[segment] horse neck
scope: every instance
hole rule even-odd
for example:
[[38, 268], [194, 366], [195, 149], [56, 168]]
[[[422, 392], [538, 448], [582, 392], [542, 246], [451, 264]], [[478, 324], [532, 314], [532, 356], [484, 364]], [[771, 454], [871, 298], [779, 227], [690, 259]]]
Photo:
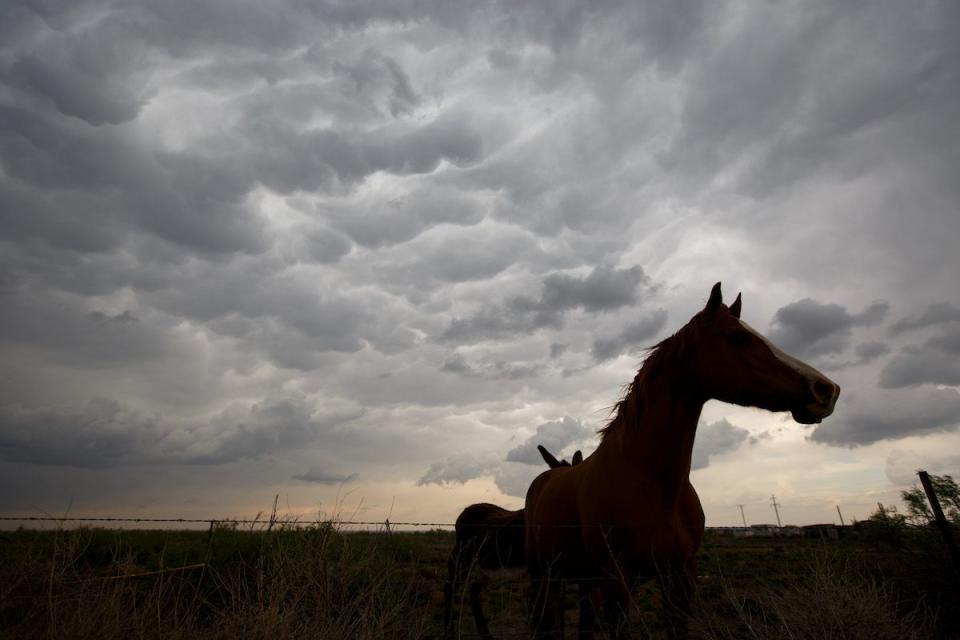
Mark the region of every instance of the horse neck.
[[636, 409], [631, 415], [619, 414], [616, 420], [624, 420], [614, 431], [604, 438], [598, 450], [604, 449], [604, 457], [614, 465], [619, 465], [634, 478], [648, 478], [668, 494], [674, 494], [686, 487], [689, 477], [695, 433], [704, 401], [680, 384], [682, 373], [663, 373], [643, 381], [642, 388], [638, 387], [631, 392], [640, 395], [632, 400]]

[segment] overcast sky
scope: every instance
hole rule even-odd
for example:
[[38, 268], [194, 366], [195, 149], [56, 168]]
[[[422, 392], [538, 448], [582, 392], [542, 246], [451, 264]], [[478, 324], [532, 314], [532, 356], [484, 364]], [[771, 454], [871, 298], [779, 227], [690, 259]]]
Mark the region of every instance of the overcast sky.
[[7, 1], [0, 4], [0, 507], [2, 513], [212, 517], [254, 515], [280, 494], [283, 513], [451, 522], [464, 505], [483, 500], [518, 508], [528, 482], [543, 468], [536, 443], [564, 456], [596, 447], [596, 432], [642, 360], [643, 348], [676, 331], [703, 305], [713, 282], [721, 281], [728, 300], [743, 291], [743, 318], [790, 352], [820, 368], [844, 388], [834, 416], [812, 428], [775, 414], [710, 402], [698, 432], [693, 475], [711, 526], [740, 523], [739, 503], [751, 522], [771, 522], [770, 494], [776, 493], [785, 522], [808, 523], [863, 516], [913, 482], [914, 469], [960, 474], [960, 133], [960, 8], [955, 1], [745, 2], [702, 0], [542, 2], [347, 0]]

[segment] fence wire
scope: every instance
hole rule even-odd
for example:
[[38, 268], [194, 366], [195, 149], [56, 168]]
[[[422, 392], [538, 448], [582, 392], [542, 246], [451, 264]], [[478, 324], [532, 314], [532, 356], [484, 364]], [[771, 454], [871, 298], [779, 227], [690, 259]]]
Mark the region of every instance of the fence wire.
[[[546, 528], [588, 528], [595, 527], [620, 530], [634, 528], [647, 527], [653, 520], [622, 524], [598, 523], [581, 523], [538, 525], [527, 525], [523, 523], [445, 522], [374, 520], [342, 520], [334, 518], [302, 520], [279, 517], [241, 518], [168, 518], [113, 516], [87, 517], [55, 516], [33, 516], [7, 515], [0, 517], [0, 522], [58, 522], [142, 523], [195, 524], [235, 524], [289, 526], [313, 526], [324, 525], [347, 526], [409, 527], [507, 529], [521, 529], [525, 527]], [[778, 527], [771, 525], [756, 525], [751, 527], [705, 527], [705, 531], [718, 530], [740, 530], [744, 531], [773, 529], [783, 532], [793, 532], [786, 535], [800, 536], [805, 527], [790, 525]], [[850, 528], [843, 525], [809, 525], [809, 527], [833, 527], [837, 529]]]

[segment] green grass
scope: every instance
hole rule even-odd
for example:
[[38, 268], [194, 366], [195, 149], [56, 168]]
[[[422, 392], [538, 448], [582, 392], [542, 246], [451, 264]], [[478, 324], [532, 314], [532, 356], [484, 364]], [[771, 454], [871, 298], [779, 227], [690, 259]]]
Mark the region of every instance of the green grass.
[[[0, 638], [385, 638], [412, 639], [440, 637], [446, 558], [454, 540], [451, 532], [346, 532], [333, 524], [309, 527], [280, 526], [271, 531], [222, 526], [211, 531], [122, 531], [99, 529], [0, 532]], [[831, 542], [796, 539], [736, 539], [709, 535], [701, 553], [696, 612], [690, 626], [696, 637], [721, 640], [737, 638], [944, 638], [957, 637], [957, 579], [936, 540], [910, 531], [895, 539], [866, 533], [855, 538]], [[495, 636], [525, 634], [526, 582], [521, 569], [490, 574], [484, 601]], [[634, 596], [632, 622], [639, 632], [665, 638], [659, 595], [653, 585], [643, 585]], [[468, 606], [460, 614], [462, 637], [476, 637], [472, 619]], [[570, 609], [567, 619], [575, 625], [576, 612]]]

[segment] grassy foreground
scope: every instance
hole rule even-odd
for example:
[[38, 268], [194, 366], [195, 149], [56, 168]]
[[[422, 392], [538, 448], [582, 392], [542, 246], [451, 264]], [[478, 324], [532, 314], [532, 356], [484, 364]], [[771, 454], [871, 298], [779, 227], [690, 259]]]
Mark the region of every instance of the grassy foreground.
[[[227, 526], [208, 531], [122, 531], [99, 529], [0, 532], [0, 638], [440, 638], [443, 587], [452, 532], [345, 532], [332, 525], [246, 530]], [[866, 533], [840, 541], [789, 539], [735, 539], [709, 535], [702, 551], [698, 603], [690, 628], [698, 638], [870, 639], [958, 638], [957, 579], [938, 544], [924, 532]], [[491, 573], [485, 599], [490, 624], [497, 637], [524, 637], [526, 588], [522, 570]], [[632, 620], [638, 634], [664, 638], [658, 593], [651, 583], [637, 590]], [[459, 637], [477, 637], [468, 605], [459, 610]], [[575, 628], [576, 607], [570, 606], [568, 634]]]

